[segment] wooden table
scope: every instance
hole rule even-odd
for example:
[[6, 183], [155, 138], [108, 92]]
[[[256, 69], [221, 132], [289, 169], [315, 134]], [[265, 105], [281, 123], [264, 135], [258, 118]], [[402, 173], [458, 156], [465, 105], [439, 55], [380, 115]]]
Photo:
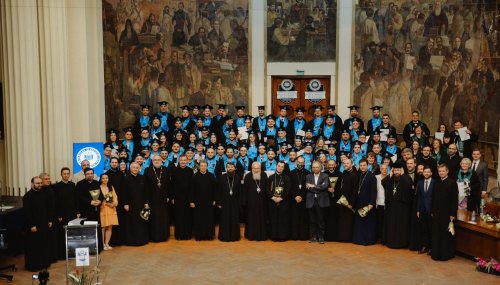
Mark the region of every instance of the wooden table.
[[456, 249], [457, 251], [472, 257], [481, 257], [486, 259], [493, 258], [499, 261], [500, 253], [500, 229], [493, 223], [486, 223], [481, 220], [479, 216], [476, 216], [476, 222], [471, 222], [471, 212], [463, 210], [458, 210], [458, 217], [455, 229], [457, 245]]

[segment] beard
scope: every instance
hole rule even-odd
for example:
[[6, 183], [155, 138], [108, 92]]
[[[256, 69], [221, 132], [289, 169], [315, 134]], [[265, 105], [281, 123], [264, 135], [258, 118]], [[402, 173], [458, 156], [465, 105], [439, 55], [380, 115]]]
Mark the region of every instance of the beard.
[[255, 180], [261, 180], [261, 172], [252, 172], [252, 178]]
[[235, 175], [235, 171], [228, 171], [227, 174], [229, 177], [234, 177]]

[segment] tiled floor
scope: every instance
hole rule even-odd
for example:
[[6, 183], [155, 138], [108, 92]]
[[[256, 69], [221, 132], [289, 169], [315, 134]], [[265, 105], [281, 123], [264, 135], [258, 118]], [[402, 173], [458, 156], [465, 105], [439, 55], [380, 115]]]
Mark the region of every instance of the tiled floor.
[[[227, 243], [216, 241], [177, 241], [172, 239], [167, 242], [138, 247], [118, 247], [101, 255], [101, 271], [100, 280], [105, 284], [272, 284], [446, 284], [500, 284], [500, 277], [477, 272], [473, 261], [461, 257], [445, 262], [434, 262], [430, 257], [406, 250], [392, 250], [380, 245], [366, 247], [345, 243], [309, 244], [305, 242], [290, 241], [286, 242], [252, 242], [245, 240], [239, 242]], [[65, 262], [59, 262], [49, 267], [51, 277], [48, 284], [64, 284]], [[14, 260], [18, 265], [19, 271], [15, 273], [14, 284], [31, 284], [31, 272], [24, 271], [22, 256]]]

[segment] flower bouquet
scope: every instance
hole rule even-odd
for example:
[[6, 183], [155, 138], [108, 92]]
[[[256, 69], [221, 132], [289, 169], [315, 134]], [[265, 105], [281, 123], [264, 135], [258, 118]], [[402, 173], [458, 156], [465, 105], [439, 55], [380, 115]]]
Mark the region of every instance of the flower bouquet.
[[450, 221], [448, 226], [448, 230], [453, 237], [455, 234], [454, 223], [451, 221]]
[[87, 285], [98, 284], [93, 282], [95, 281], [93, 280], [97, 279], [100, 271], [99, 269], [99, 265], [100, 261], [98, 261], [97, 265], [92, 269], [88, 272], [85, 272], [85, 267], [83, 266], [81, 271], [77, 268], [74, 273], [69, 273], [67, 277], [67, 279], [71, 285]]
[[100, 189], [96, 189], [94, 190], [90, 190], [89, 192], [93, 200], [96, 201], [98, 200], [101, 192], [100, 193]]
[[485, 214], [484, 216], [483, 214], [482, 220], [487, 223], [495, 223], [499, 222], [499, 219], [496, 217], [489, 214]]
[[488, 261], [482, 258], [478, 257], [476, 257], [476, 270], [482, 272], [491, 274], [500, 275], [500, 263], [496, 260], [492, 258]]
[[113, 203], [113, 196], [112, 192], [109, 192], [105, 195], [104, 196], [105, 202], [108, 203]]
[[284, 190], [283, 187], [277, 186], [279, 187], [275, 187], [274, 196], [274, 197], [281, 198], [283, 191]]
[[357, 210], [359, 211], [357, 211], [360, 216], [361, 217], [363, 218], [367, 216], [367, 215], [370, 210], [371, 209], [367, 206], [364, 207]]
[[146, 207], [142, 209], [140, 213], [140, 217], [145, 220], [149, 220], [149, 219], [151, 212], [149, 207]]
[[349, 202], [348, 201], [344, 195], [342, 195], [337, 202], [337, 204], [344, 206], [348, 208], [354, 213], [356, 212], [351, 208], [347, 207], [349, 206]]

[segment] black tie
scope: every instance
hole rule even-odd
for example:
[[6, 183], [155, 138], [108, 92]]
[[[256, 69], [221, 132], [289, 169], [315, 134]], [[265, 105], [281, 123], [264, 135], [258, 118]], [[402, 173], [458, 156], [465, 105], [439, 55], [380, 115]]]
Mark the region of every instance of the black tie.
[[475, 161], [473, 164], [473, 170], [476, 171], [477, 164]]
[[428, 180], [425, 180], [425, 186], [424, 191], [427, 192], [428, 190]]

